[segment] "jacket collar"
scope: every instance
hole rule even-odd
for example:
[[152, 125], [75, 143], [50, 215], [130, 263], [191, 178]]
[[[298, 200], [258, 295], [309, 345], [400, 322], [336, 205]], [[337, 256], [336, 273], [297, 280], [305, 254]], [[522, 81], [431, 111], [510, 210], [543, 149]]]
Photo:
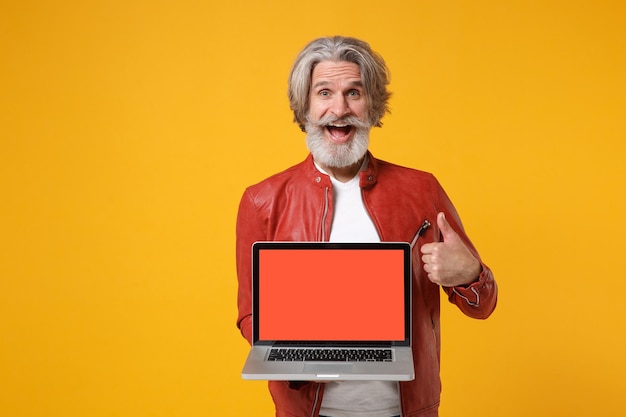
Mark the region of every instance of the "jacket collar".
[[[333, 186], [329, 176], [319, 171], [315, 165], [312, 155], [310, 152], [303, 164], [306, 176], [316, 185], [322, 188], [330, 188]], [[367, 155], [369, 160], [367, 168], [359, 173], [360, 179], [360, 187], [364, 188], [372, 186], [376, 184], [378, 179], [378, 161], [368, 150]]]

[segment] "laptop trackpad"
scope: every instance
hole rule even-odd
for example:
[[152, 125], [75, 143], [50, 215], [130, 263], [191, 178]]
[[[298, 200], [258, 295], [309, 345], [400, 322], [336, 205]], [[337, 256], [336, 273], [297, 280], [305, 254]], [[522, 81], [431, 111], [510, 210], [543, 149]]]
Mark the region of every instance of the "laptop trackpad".
[[328, 375], [352, 373], [353, 364], [343, 364], [339, 363], [335, 364], [326, 364], [306, 363], [303, 370], [307, 373], [311, 373]]

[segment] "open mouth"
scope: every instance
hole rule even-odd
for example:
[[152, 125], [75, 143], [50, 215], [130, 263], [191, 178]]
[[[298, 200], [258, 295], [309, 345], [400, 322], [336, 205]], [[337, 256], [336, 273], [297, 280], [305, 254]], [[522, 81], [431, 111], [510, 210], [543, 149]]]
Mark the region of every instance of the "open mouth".
[[338, 125], [332, 124], [326, 126], [326, 130], [327, 130], [329, 134], [334, 140], [342, 142], [348, 139], [354, 127], [350, 125]]

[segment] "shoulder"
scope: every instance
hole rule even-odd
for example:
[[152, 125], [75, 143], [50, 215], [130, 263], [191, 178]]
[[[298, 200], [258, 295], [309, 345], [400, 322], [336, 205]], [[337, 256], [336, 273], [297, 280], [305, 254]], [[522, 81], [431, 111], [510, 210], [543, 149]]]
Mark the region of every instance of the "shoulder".
[[301, 162], [276, 173], [254, 184], [247, 187], [246, 192], [253, 195], [274, 194], [283, 190], [288, 187], [300, 185], [304, 182], [307, 182], [307, 178], [311, 176], [309, 172], [314, 169], [314, 165], [309, 162], [310, 157]]
[[436, 178], [432, 173], [425, 171], [401, 165], [378, 159], [373, 159], [374, 163], [374, 167], [381, 181], [388, 179], [392, 179], [397, 181], [414, 183], [418, 182], [426, 184], [438, 185], [438, 182]]

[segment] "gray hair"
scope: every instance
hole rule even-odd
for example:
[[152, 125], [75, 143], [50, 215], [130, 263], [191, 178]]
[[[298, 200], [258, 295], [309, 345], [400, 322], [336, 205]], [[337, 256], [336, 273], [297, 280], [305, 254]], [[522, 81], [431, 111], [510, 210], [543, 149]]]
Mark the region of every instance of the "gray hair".
[[309, 109], [309, 95], [313, 70], [317, 64], [323, 61], [349, 62], [359, 65], [362, 80], [368, 103], [368, 114], [370, 123], [374, 126], [380, 127], [382, 118], [389, 110], [388, 103], [391, 93], [386, 89], [389, 82], [389, 71], [382, 57], [370, 48], [369, 44], [358, 39], [347, 37], [336, 36], [316, 39], [308, 44], [299, 54], [294, 63], [289, 77], [288, 94], [291, 109], [294, 114], [294, 120], [303, 131]]

